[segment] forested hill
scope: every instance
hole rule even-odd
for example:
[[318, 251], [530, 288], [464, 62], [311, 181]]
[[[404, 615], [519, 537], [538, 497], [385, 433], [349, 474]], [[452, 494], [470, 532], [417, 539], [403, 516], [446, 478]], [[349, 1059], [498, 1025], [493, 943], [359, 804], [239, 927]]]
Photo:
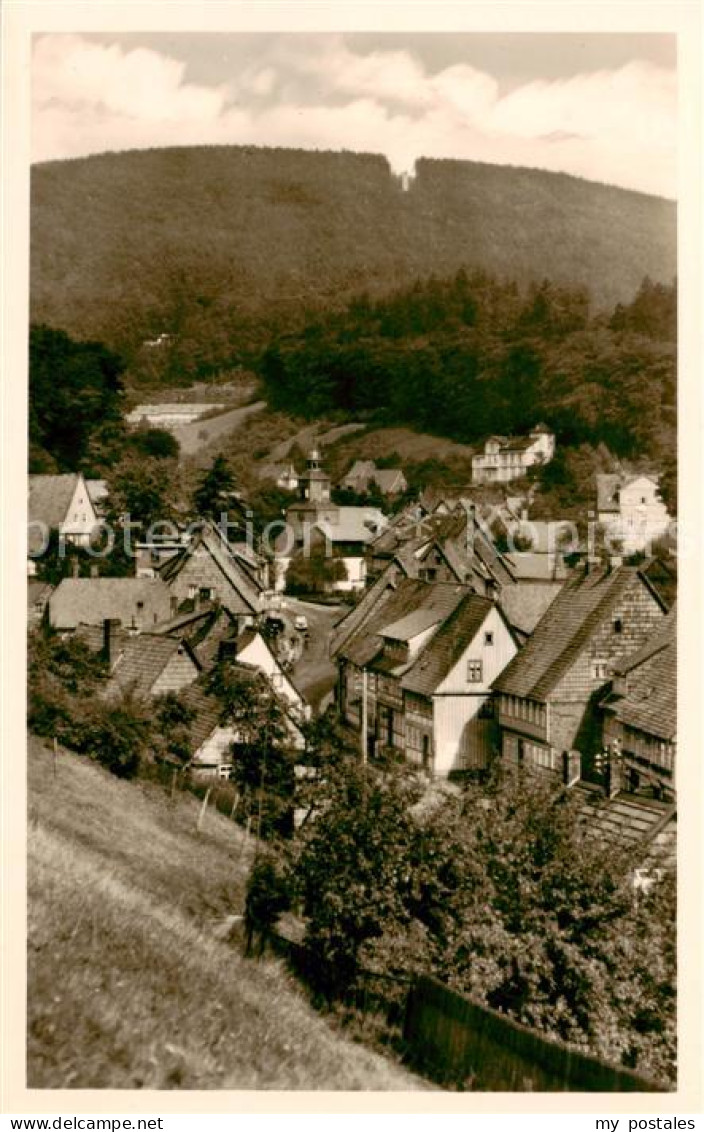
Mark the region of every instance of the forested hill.
[[[514, 283], [500, 281], [483, 272], [459, 272], [449, 280], [430, 279], [375, 302], [360, 296], [342, 312], [334, 312], [270, 344], [258, 363], [272, 406], [316, 418], [338, 412], [383, 424], [404, 424], [467, 443], [483, 442], [487, 435], [525, 433], [540, 419], [556, 431], [562, 454], [565, 446], [594, 450], [605, 445], [614, 456], [630, 459], [646, 457], [663, 467], [676, 451], [676, 287], [644, 280], [631, 304], [618, 304], [610, 313], [592, 313], [585, 288], [560, 288], [546, 282], [522, 290]], [[560, 470], [557, 460], [547, 466], [548, 479]]]
[[179, 337], [179, 364], [192, 372], [227, 359], [249, 344], [260, 345], [271, 331], [291, 330], [309, 310], [343, 306], [355, 294], [383, 295], [416, 280], [480, 267], [522, 285], [548, 276], [558, 284], [588, 286], [597, 307], [631, 300], [644, 275], [669, 283], [676, 273], [675, 205], [671, 202], [559, 174], [457, 161], [421, 160], [408, 192], [380, 155], [231, 147], [196, 147], [127, 152], [38, 165], [32, 171], [31, 320], [57, 326], [78, 337], [94, 337], [123, 352], [130, 362], [143, 339], [166, 332]]

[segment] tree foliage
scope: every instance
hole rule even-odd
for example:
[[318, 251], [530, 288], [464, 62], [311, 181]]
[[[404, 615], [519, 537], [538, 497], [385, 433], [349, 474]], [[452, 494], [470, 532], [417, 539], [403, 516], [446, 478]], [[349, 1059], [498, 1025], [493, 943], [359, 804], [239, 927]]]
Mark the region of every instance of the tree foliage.
[[44, 326], [32, 326], [30, 332], [29, 356], [29, 427], [31, 470], [67, 472], [82, 469], [89, 452], [89, 445], [101, 435], [105, 437], [122, 428], [122, 375], [125, 367], [122, 359], [99, 342], [74, 341], [63, 331]]
[[457, 990], [552, 1037], [664, 1081], [673, 1080], [675, 1059], [675, 938], [674, 887], [668, 880], [639, 895], [632, 885], [635, 852], [604, 845], [584, 821], [580, 798], [550, 778], [498, 769], [487, 783], [468, 785], [460, 795], [441, 794], [418, 803], [413, 778], [399, 772], [382, 774], [344, 763], [324, 783], [325, 803], [306, 828], [294, 871], [308, 918], [307, 949], [316, 987], [331, 999], [345, 995], [356, 983], [362, 969], [398, 977], [430, 972]]

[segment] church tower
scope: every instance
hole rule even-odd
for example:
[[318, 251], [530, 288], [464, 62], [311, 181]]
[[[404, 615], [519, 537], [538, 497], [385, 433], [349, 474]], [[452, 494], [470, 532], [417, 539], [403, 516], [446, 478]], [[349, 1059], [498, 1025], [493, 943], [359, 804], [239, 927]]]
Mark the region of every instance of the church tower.
[[300, 478], [300, 492], [301, 500], [307, 503], [316, 505], [330, 503], [331, 483], [330, 478], [321, 466], [321, 459], [319, 450], [314, 446], [308, 455], [306, 472]]

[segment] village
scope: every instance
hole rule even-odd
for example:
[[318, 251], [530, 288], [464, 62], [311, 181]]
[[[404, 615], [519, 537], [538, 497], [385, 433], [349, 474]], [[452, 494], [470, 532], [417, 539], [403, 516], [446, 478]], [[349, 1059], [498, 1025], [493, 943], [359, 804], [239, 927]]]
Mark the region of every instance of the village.
[[[363, 1041], [440, 1084], [478, 1079], [482, 1088], [658, 1089], [672, 1079], [674, 1035], [669, 975], [654, 986], [647, 960], [633, 961], [619, 940], [658, 938], [664, 964], [675, 952], [668, 920], [677, 862], [677, 529], [657, 463], [601, 458], [575, 505], [564, 511], [545, 487], [563, 455], [556, 432], [540, 420], [520, 435], [491, 434], [464, 453], [450, 491], [441, 484], [442, 463], [371, 454], [369, 435], [355, 422], [304, 426], [287, 420], [288, 437], [248, 458], [248, 439], [263, 401], [233, 409], [216, 401], [163, 401], [126, 412], [119, 441], [127, 456], [97, 478], [79, 471], [29, 473], [27, 546], [28, 718], [33, 773], [50, 756], [54, 783], [63, 752], [129, 784], [156, 783], [169, 805], [197, 803], [196, 839], [224, 820], [236, 851], [237, 895], [228, 896], [218, 938], [245, 957], [281, 954], [314, 1001], [346, 1018], [362, 999]], [[222, 409], [229, 426], [214, 455], [190, 465], [190, 490], [167, 508], [166, 471], [175, 478], [180, 438]], [[540, 958], [516, 958], [524, 933], [531, 933]], [[641, 1023], [631, 1025], [632, 1004], [645, 996]], [[484, 974], [487, 931], [496, 952]], [[589, 974], [595, 953], [607, 984]], [[490, 1051], [482, 1046], [485, 1025], [495, 1034]], [[542, 973], [530, 987], [530, 963]]]
[[[195, 714], [188, 764], [198, 777], [229, 778], [237, 729], [220, 725], [205, 686], [210, 668], [225, 656], [238, 671], [260, 673], [285, 709], [293, 750], [305, 751], [302, 723], [330, 711], [357, 737], [361, 759], [401, 758], [433, 782], [486, 772], [495, 758], [552, 774], [583, 794], [585, 813], [596, 796], [609, 800], [597, 813], [604, 837], [633, 838], [642, 846], [643, 867], [658, 870], [674, 860], [676, 715], [676, 612], [668, 563], [647, 553], [669, 527], [656, 476], [599, 475], [593, 489], [601, 529], [612, 533], [614, 550], [566, 544], [559, 520], [530, 522], [527, 497], [509, 493], [530, 464], [552, 459], [556, 438], [541, 424], [526, 438], [490, 437], [473, 462], [473, 482], [459, 499], [426, 491], [394, 513], [375, 505], [337, 504], [321, 451], [313, 447], [301, 472], [289, 463], [265, 469], [294, 498], [282, 521], [256, 539], [236, 520], [231, 533], [209, 520], [134, 543], [132, 577], [102, 577], [100, 556], [53, 585], [36, 577], [42, 546], [38, 531], [56, 531], [65, 547], [87, 548], [103, 519], [110, 485], [75, 474], [30, 476], [29, 627], [82, 640], [107, 663], [110, 675], [104, 695], [131, 693], [147, 699], [178, 692]], [[337, 487], [362, 501], [371, 487], [383, 501], [399, 497], [407, 487], [402, 468], [380, 469], [370, 460], [355, 460]], [[472, 492], [487, 481], [506, 485], [504, 498], [487, 527]], [[244, 503], [231, 498], [224, 507], [242, 520]]]

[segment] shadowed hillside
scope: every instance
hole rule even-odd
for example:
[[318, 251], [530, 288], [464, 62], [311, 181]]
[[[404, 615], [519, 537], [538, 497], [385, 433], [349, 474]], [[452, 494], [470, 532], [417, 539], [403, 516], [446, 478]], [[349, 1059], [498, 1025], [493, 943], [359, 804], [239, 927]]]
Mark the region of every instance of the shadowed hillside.
[[218, 929], [226, 915], [240, 910], [253, 849], [242, 846], [243, 832], [212, 808], [197, 833], [198, 799], [178, 792], [174, 799], [154, 784], [119, 781], [87, 758], [61, 752], [55, 774], [50, 752], [31, 737], [28, 755], [29, 795], [28, 836], [28, 1084], [29, 1088], [278, 1089], [407, 1089], [427, 1087], [412, 1073], [343, 1037], [312, 1010], [301, 991], [279, 962], [244, 960], [238, 947], [224, 941]]
[[233, 147], [196, 147], [110, 154], [35, 166], [32, 176], [32, 319], [63, 328], [80, 337], [94, 336], [125, 352], [133, 365], [147, 362], [138, 348], [144, 338], [170, 332], [171, 377], [186, 365], [191, 372], [246, 357], [246, 345], [260, 345], [270, 331], [292, 330], [309, 310], [342, 305], [362, 291], [375, 297], [432, 273], [446, 277], [461, 267], [481, 267], [522, 284], [548, 275], [556, 283], [589, 285], [597, 307], [631, 299], [643, 277], [670, 282], [676, 272], [675, 205], [665, 200], [548, 172], [455, 161], [420, 160], [410, 189], [404, 193], [383, 156]]

